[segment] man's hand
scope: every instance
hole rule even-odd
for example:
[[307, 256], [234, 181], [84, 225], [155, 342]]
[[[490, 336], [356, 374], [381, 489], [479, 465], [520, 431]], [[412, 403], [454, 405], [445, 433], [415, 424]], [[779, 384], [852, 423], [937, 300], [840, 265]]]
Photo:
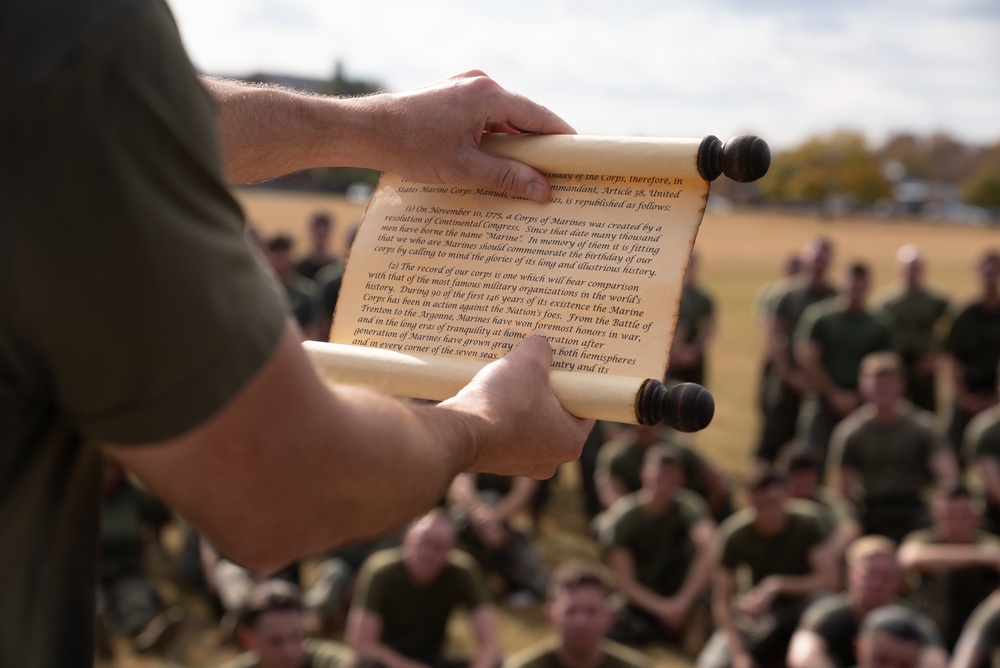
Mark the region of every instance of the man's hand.
[[769, 609], [775, 598], [779, 592], [779, 580], [774, 576], [768, 576], [761, 580], [757, 585], [747, 592], [740, 604], [740, 609], [751, 617], [756, 618], [766, 613]]
[[551, 391], [548, 376], [552, 356], [549, 344], [542, 337], [532, 336], [525, 340], [506, 356], [488, 365], [464, 388], [454, 397], [443, 402], [438, 407], [455, 411], [470, 428], [471, 460], [465, 470], [510, 475], [526, 475], [537, 478], [551, 477], [559, 464], [577, 459], [594, 421], [577, 418], [565, 411]]
[[417, 182], [474, 184], [539, 201], [547, 201], [550, 191], [549, 184], [540, 172], [522, 163], [489, 156], [478, 149], [484, 132], [574, 134], [573, 128], [549, 110], [519, 95], [506, 91], [481, 71], [471, 71], [409, 91], [372, 97], [375, 122], [379, 124], [374, 129], [377, 152], [387, 157], [385, 168]]

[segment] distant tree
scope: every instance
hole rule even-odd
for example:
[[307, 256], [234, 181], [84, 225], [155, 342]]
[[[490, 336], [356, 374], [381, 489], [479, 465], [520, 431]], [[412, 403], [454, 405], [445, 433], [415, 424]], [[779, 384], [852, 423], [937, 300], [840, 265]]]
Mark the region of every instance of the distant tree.
[[995, 210], [1000, 210], [1000, 143], [989, 151], [981, 161], [977, 170], [962, 184], [962, 195], [967, 203]]
[[852, 131], [841, 131], [810, 139], [799, 146], [776, 156], [767, 176], [761, 182], [761, 189], [767, 197], [780, 201], [805, 201], [819, 204], [833, 197], [850, 198], [861, 204], [871, 204], [890, 194], [891, 188], [881, 172], [879, 161], [869, 149], [863, 135]]
[[958, 183], [968, 179], [977, 168], [980, 160], [981, 149], [970, 146], [945, 133], [935, 133], [921, 138], [905, 132], [891, 136], [877, 153], [881, 162], [896, 161], [905, 166], [905, 178], [946, 183]]

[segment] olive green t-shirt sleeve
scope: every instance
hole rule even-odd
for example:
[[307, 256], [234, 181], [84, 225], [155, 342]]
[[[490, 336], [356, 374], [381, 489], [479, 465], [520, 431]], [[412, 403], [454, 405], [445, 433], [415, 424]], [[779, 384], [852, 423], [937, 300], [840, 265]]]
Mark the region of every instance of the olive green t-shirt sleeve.
[[[24, 142], [13, 153], [29, 157], [16, 173], [12, 189], [23, 190], [10, 212], [14, 221], [0, 239], [18, 252], [3, 254], [7, 270], [19, 287], [9, 305], [10, 322], [57, 405], [88, 437], [120, 444], [152, 442], [173, 437], [211, 416], [239, 391], [276, 348], [286, 318], [283, 298], [245, 240], [243, 214], [224, 184], [214, 106], [182, 49], [173, 21], [163, 2], [152, 2], [157, 11], [141, 15], [142, 24], [98, 46], [38, 94], [22, 117], [22, 132], [5, 133], [5, 141]], [[58, 197], [47, 191], [52, 183], [58, 183]]]

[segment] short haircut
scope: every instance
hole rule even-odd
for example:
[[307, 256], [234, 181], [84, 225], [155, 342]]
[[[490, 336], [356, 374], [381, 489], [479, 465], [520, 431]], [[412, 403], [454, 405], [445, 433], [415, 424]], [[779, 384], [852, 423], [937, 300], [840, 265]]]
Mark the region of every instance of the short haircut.
[[783, 451], [776, 465], [776, 470], [785, 476], [793, 472], [808, 471], [820, 472], [823, 468], [823, 459], [818, 450], [800, 441], [793, 441]]
[[660, 442], [654, 444], [647, 449], [644, 455], [643, 464], [656, 464], [661, 466], [668, 465], [680, 468], [682, 464], [682, 457], [680, 448], [677, 445], [665, 442]]
[[875, 633], [881, 631], [901, 640], [916, 643], [922, 647], [928, 644], [928, 638], [921, 628], [919, 619], [913, 611], [901, 605], [893, 604], [872, 610], [865, 618], [859, 634], [860, 637], [870, 637]]
[[861, 363], [861, 375], [866, 376], [873, 376], [885, 373], [902, 376], [904, 372], [901, 358], [898, 354], [890, 351], [877, 351], [864, 356]]
[[975, 497], [969, 488], [963, 483], [959, 481], [950, 481], [938, 487], [937, 494], [938, 498], [946, 500], [951, 500], [968, 499], [973, 500]]
[[750, 492], [756, 492], [761, 491], [773, 486], [783, 486], [785, 483], [784, 475], [773, 465], [767, 464], [761, 464], [754, 467], [744, 479], [746, 490]]
[[328, 213], [322, 212], [317, 212], [312, 218], [310, 224], [312, 227], [321, 226], [329, 226], [331, 222], [331, 219]]
[[269, 238], [266, 244], [267, 249], [271, 251], [290, 250], [293, 246], [293, 240], [289, 235], [279, 234]]
[[407, 526], [403, 535], [409, 535], [416, 527], [434, 522], [441, 521], [446, 522], [455, 531], [455, 520], [445, 507], [441, 506], [436, 506], [424, 514], [412, 520]]
[[896, 544], [889, 538], [878, 535], [867, 535], [856, 539], [850, 544], [845, 553], [845, 561], [849, 567], [855, 566], [863, 560], [872, 556], [885, 556], [895, 561], [896, 555]]
[[864, 262], [856, 261], [849, 264], [847, 268], [847, 271], [850, 276], [860, 278], [868, 278], [870, 274], [869, 266]]
[[550, 581], [548, 591], [550, 599], [555, 599], [558, 594], [565, 591], [572, 591], [580, 587], [591, 586], [599, 588], [605, 597], [611, 593], [611, 588], [601, 569], [595, 565], [577, 560], [571, 560], [562, 563], [553, 571]]
[[252, 587], [240, 614], [240, 621], [243, 626], [252, 629], [256, 626], [261, 616], [269, 612], [284, 611], [303, 611], [303, 606], [299, 588], [294, 584], [285, 580], [277, 579], [271, 579], [258, 584]]

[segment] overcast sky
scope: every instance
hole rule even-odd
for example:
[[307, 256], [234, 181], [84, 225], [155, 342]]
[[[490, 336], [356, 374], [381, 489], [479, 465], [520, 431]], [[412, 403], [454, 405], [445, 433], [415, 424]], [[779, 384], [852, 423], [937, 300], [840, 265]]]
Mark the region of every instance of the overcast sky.
[[497, 4], [454, 0], [169, 0], [194, 64], [206, 73], [237, 76], [261, 71], [329, 79], [338, 60], [351, 78], [374, 79], [390, 90], [403, 90], [470, 69], [482, 69], [504, 85], [545, 104], [585, 134], [695, 137], [713, 133], [723, 139], [745, 132], [761, 135], [776, 150], [836, 129], [857, 129], [877, 142], [893, 131], [924, 133], [942, 130], [975, 144], [1000, 142], [1000, 1], [996, 0], [701, 0], [694, 2], [607, 0], [511, 0]]

